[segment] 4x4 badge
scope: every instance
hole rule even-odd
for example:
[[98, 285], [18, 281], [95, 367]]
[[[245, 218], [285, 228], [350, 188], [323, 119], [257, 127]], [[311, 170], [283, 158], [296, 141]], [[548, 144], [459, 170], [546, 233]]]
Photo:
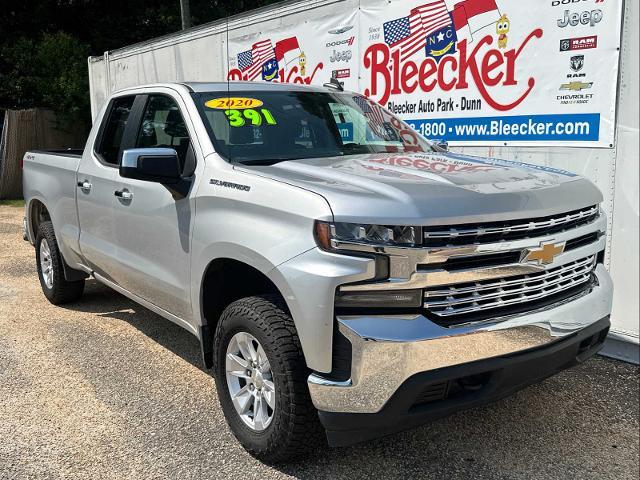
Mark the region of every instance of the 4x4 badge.
[[566, 242], [555, 243], [546, 243], [542, 242], [539, 247], [530, 248], [525, 250], [521, 262], [524, 263], [534, 262], [540, 265], [544, 265], [552, 263], [555, 257], [563, 253], [565, 248]]

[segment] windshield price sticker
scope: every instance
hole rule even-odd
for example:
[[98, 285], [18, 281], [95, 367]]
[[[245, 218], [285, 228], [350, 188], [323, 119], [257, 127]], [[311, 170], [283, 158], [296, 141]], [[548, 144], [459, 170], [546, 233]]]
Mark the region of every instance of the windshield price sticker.
[[262, 101], [254, 98], [240, 97], [224, 97], [208, 100], [210, 101], [205, 102], [205, 106], [212, 109], [237, 109], [239, 110], [244, 109], [257, 108], [263, 105]]
[[243, 109], [229, 109], [224, 111], [228, 119], [230, 126], [235, 127], [242, 127], [249, 121], [251, 126], [259, 126], [263, 124], [263, 122], [267, 125], [276, 125], [277, 123], [270, 110], [263, 108], [258, 110], [254, 109], [247, 108]]

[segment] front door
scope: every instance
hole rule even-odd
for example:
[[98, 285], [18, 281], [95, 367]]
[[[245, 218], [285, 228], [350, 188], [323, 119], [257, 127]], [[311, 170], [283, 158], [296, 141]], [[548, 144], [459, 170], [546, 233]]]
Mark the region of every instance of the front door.
[[[119, 177], [118, 191], [121, 195], [114, 198], [116, 205], [114, 210], [116, 221], [115, 245], [119, 268], [111, 275], [120, 286], [159, 307], [185, 320], [189, 319], [191, 311], [190, 292], [190, 236], [194, 215], [194, 201], [191, 197], [193, 187], [185, 198], [158, 183]], [[130, 131], [127, 136], [133, 135], [131, 142], [135, 148], [165, 147], [175, 149], [181, 161], [184, 176], [192, 176], [195, 166], [195, 156], [186, 125], [177, 100], [168, 94], [151, 94], [145, 97], [144, 107], [135, 129]]]

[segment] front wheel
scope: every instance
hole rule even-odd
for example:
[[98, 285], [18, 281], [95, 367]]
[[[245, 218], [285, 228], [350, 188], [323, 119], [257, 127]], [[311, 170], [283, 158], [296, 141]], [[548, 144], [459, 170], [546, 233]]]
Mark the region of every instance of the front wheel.
[[240, 299], [227, 307], [221, 317], [217, 327], [214, 342], [214, 351], [216, 355], [215, 377], [218, 396], [226, 419], [235, 436], [249, 453], [268, 463], [278, 463], [308, 452], [322, 442], [322, 432], [317, 413], [311, 402], [306, 381], [309, 373], [304, 360], [294, 324], [281, 299], [275, 296], [258, 296]]
[[59, 250], [52, 223], [49, 220], [40, 224], [38, 230], [35, 244], [37, 269], [42, 290], [47, 299], [54, 305], [58, 305], [75, 301], [81, 297], [84, 289], [85, 280], [73, 281], [67, 281], [64, 276], [63, 258]]

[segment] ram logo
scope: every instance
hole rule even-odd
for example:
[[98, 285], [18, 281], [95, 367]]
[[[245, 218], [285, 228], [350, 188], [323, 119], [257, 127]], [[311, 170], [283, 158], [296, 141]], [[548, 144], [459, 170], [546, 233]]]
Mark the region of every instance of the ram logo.
[[572, 56], [570, 60], [570, 67], [574, 72], [578, 72], [583, 69], [584, 63], [584, 55], [575, 55], [577, 56]]

